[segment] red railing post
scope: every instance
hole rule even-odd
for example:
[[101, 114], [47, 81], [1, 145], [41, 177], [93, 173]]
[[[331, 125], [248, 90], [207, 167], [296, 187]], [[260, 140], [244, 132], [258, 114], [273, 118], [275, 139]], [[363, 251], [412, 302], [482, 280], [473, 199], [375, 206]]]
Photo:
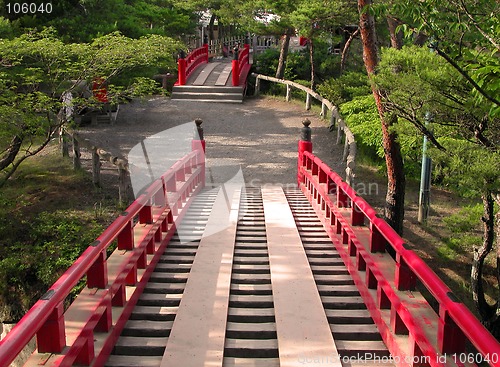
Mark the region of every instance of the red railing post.
[[239, 67], [239, 54], [238, 49], [236, 46], [234, 49], [232, 64], [232, 85], [234, 86], [238, 86], [239, 84], [239, 76], [240, 72]]
[[341, 208], [342, 207], [348, 207], [348, 203], [349, 199], [348, 196], [342, 188], [338, 186], [337, 189], [337, 199], [336, 203], [337, 207]]
[[304, 182], [304, 176], [303, 171], [306, 165], [304, 153], [307, 152], [312, 153], [311, 130], [310, 126], [311, 122], [307, 118], [302, 122], [303, 126], [301, 132], [301, 137], [298, 143], [298, 172], [297, 177], [299, 188]]
[[205, 62], [208, 63], [209, 61], [209, 52], [208, 45], [206, 42], [203, 46], [205, 55]]
[[178, 65], [178, 84], [181, 85], [185, 85], [186, 83], [186, 63], [185, 54], [183, 50], [181, 50], [179, 54]]
[[149, 224], [153, 223], [153, 219], [152, 206], [150, 205], [145, 205], [139, 212], [139, 222], [142, 224]]
[[37, 345], [39, 353], [60, 353], [66, 345], [65, 336], [64, 311], [64, 307], [63, 302], [60, 302], [52, 311], [49, 317], [37, 333]]
[[370, 221], [370, 252], [374, 253], [377, 252], [385, 252], [387, 244], [387, 241], [381, 233], [377, 226], [376, 225], [373, 221]]
[[397, 289], [403, 291], [410, 290], [414, 290], [416, 285], [416, 277], [412, 270], [409, 267], [399, 251], [396, 255], [396, 264], [395, 277], [394, 282]]
[[[456, 353], [465, 353], [466, 349], [465, 344], [466, 339], [463, 332], [456, 324], [450, 316], [448, 310], [444, 307], [440, 305], [439, 314], [438, 336], [438, 341], [439, 349], [441, 353], [451, 354]], [[453, 302], [458, 302], [450, 291], [451, 297]]]
[[353, 200], [352, 204], [351, 217], [351, 225], [354, 226], [362, 226], [364, 225], [365, 215], [355, 201]]
[[[118, 249], [123, 250], [132, 250], [134, 247], [134, 243], [133, 224], [130, 220], [126, 225], [124, 229], [118, 234], [117, 239], [118, 245]], [[126, 215], [126, 212], [123, 214], [121, 215]]]
[[[108, 276], [106, 258], [106, 251], [102, 251], [96, 260], [87, 273], [87, 288], [98, 288], [102, 289], [106, 287], [108, 283]], [[95, 241], [95, 246], [99, 244], [99, 241]]]

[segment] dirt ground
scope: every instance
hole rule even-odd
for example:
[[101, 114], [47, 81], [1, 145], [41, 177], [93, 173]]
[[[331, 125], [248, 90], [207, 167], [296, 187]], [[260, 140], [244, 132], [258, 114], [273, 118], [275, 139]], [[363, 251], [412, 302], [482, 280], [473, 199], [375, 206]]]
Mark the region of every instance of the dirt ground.
[[[131, 149], [136, 145], [135, 151], [140, 147], [140, 143], [149, 137], [156, 137], [155, 149], [163, 152], [155, 157], [167, 155], [173, 140], [169, 138], [171, 129], [190, 122], [194, 128], [194, 119], [202, 118], [206, 142], [207, 178], [217, 183], [224, 182], [234, 176], [241, 167], [246, 185], [261, 185], [270, 184], [293, 185], [296, 181], [296, 165], [297, 145], [303, 120], [307, 118], [311, 120], [313, 152], [343, 177], [345, 177], [342, 156], [343, 146], [336, 145], [336, 132], [329, 132], [327, 120], [322, 120], [313, 112], [305, 111], [304, 106], [283, 101], [276, 98], [249, 98], [242, 104], [202, 103], [182, 101], [174, 101], [164, 97], [155, 97], [136, 101], [120, 106], [115, 125], [101, 124], [82, 128], [81, 134], [99, 146], [119, 156], [132, 159]], [[445, 261], [439, 257], [437, 250], [447, 234], [441, 219], [455, 212], [460, 208], [455, 196], [443, 190], [432, 189], [431, 204], [432, 208], [426, 227], [417, 223], [418, 203], [418, 183], [409, 182], [407, 187], [404, 237], [410, 245], [469, 307], [473, 308], [470, 293], [468, 289], [471, 258], [471, 254], [464, 254]], [[367, 167], [357, 167], [354, 187], [377, 211], [382, 212], [386, 194], [386, 179]], [[105, 180], [116, 183], [115, 168], [104, 167]], [[144, 147], [151, 148], [148, 142]]]
[[328, 123], [315, 115], [296, 105], [273, 99], [248, 99], [242, 104], [212, 103], [199, 103], [183, 101], [175, 101], [162, 97], [148, 98], [120, 106], [115, 125], [102, 124], [87, 126], [80, 130], [80, 134], [99, 146], [115, 154], [129, 159], [129, 162], [136, 160], [135, 152], [143, 153], [140, 143], [149, 137], [145, 144], [152, 166], [155, 156], [158, 160], [165, 159], [166, 154], [175, 155], [173, 146], [178, 137], [170, 138], [175, 132], [175, 127], [188, 131], [191, 137], [191, 127], [183, 128], [184, 124], [195, 126], [193, 122], [197, 117], [202, 119], [206, 143], [207, 177], [215, 182], [224, 182], [229, 179], [241, 168], [246, 185], [279, 184], [283, 185], [294, 184], [296, 180], [296, 168], [297, 146], [304, 118], [311, 119], [313, 149], [315, 153], [337, 171], [343, 171], [341, 160], [343, 147], [335, 144], [336, 134], [328, 131]]

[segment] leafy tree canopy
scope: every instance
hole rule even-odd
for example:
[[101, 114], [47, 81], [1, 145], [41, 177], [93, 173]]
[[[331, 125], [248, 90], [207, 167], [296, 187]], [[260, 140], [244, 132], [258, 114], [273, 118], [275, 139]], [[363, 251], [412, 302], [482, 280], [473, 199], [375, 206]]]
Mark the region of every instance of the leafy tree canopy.
[[499, 1], [481, 0], [426, 0], [418, 1], [405, 0], [378, 4], [373, 10], [377, 12], [394, 15], [401, 20], [401, 28], [411, 40], [417, 35], [427, 37], [432, 48], [461, 74], [461, 79], [473, 86], [472, 93], [475, 99], [475, 104], [479, 105], [485, 102], [489, 104], [489, 113], [491, 117], [500, 116], [500, 62], [499, 58], [500, 48], [500, 5]]
[[437, 174], [449, 184], [453, 181], [452, 187], [460, 187], [461, 193], [469, 195], [480, 193], [482, 188], [494, 192], [500, 189], [499, 177], [500, 167], [495, 161], [500, 162], [498, 153], [500, 146], [500, 118], [490, 116], [490, 104], [483, 100], [481, 104], [472, 91], [472, 86], [464, 81], [459, 72], [451, 65], [426, 47], [406, 46], [401, 50], [391, 49], [383, 49], [381, 62], [374, 80], [381, 89], [385, 91], [384, 102], [387, 110], [410, 122], [419, 131], [427, 135], [441, 152], [434, 153], [439, 161]]
[[[150, 34], [174, 36], [192, 32], [196, 25], [196, 16], [185, 9], [174, 6], [174, 2], [167, 0], [142, 0], [138, 1], [122, 0], [65, 0], [53, 2], [52, 13], [38, 13], [34, 15], [8, 14], [5, 6], [6, 0], [0, 0], [1, 11], [0, 15], [13, 21], [20, 29], [35, 28], [39, 29], [49, 26], [54, 27], [65, 41], [78, 42], [89, 42], [94, 38], [117, 31], [128, 37], [137, 38]], [[0, 33], [2, 28], [0, 22]]]
[[[60, 96], [66, 91], [71, 92], [76, 96], [71, 103], [76, 111], [85, 106], [91, 106], [96, 103], [83, 92], [89, 91], [94, 80], [98, 78], [109, 84], [109, 89], [122, 91], [134, 83], [134, 79], [144, 73], [134, 74], [134, 71], [142, 70], [146, 67], [160, 67], [164, 70], [171, 70], [175, 68], [174, 52], [182, 46], [171, 38], [155, 35], [151, 35], [135, 39], [128, 38], [116, 32], [96, 39], [91, 43], [64, 43], [53, 29], [46, 29], [40, 32], [31, 32], [10, 40], [0, 39], [0, 128], [0, 184], [11, 176], [21, 162], [40, 151], [50, 140], [54, 132], [65, 121], [56, 116], [63, 106]], [[129, 78], [121, 81], [121, 88], [112, 88], [115, 80], [127, 73]], [[112, 99], [119, 98], [119, 94], [108, 96]]]

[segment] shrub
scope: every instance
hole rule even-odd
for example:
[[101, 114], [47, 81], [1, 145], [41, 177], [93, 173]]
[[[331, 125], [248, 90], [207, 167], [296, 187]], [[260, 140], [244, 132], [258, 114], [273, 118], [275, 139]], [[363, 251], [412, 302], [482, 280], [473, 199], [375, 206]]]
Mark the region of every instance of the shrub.
[[318, 86], [318, 92], [324, 97], [328, 99], [334, 104], [339, 106], [345, 102], [350, 101], [354, 98], [369, 95], [371, 92], [366, 73], [356, 72], [348, 72], [337, 78], [331, 78], [326, 80], [325, 82]]

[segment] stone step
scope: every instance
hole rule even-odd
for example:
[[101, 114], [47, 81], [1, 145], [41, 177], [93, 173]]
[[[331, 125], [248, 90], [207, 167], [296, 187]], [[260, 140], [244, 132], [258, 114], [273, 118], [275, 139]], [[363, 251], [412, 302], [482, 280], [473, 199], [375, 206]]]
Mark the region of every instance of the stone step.
[[172, 92], [175, 93], [227, 93], [242, 94], [244, 90], [243, 87], [221, 86], [208, 86], [186, 85], [181, 86], [174, 86]]
[[231, 94], [232, 95], [220, 93], [222, 94], [213, 93], [215, 94], [203, 94], [201, 95], [197, 93], [191, 93], [187, 94], [184, 93], [180, 94], [172, 94], [172, 100], [179, 100], [191, 102], [193, 101], [202, 102], [208, 102], [231, 103], [243, 103], [243, 95]]
[[174, 86], [171, 98], [174, 100], [189, 100], [211, 102], [215, 101], [219, 102], [240, 103], [243, 101], [243, 95], [244, 89], [241, 87], [208, 86], [207, 86]]

